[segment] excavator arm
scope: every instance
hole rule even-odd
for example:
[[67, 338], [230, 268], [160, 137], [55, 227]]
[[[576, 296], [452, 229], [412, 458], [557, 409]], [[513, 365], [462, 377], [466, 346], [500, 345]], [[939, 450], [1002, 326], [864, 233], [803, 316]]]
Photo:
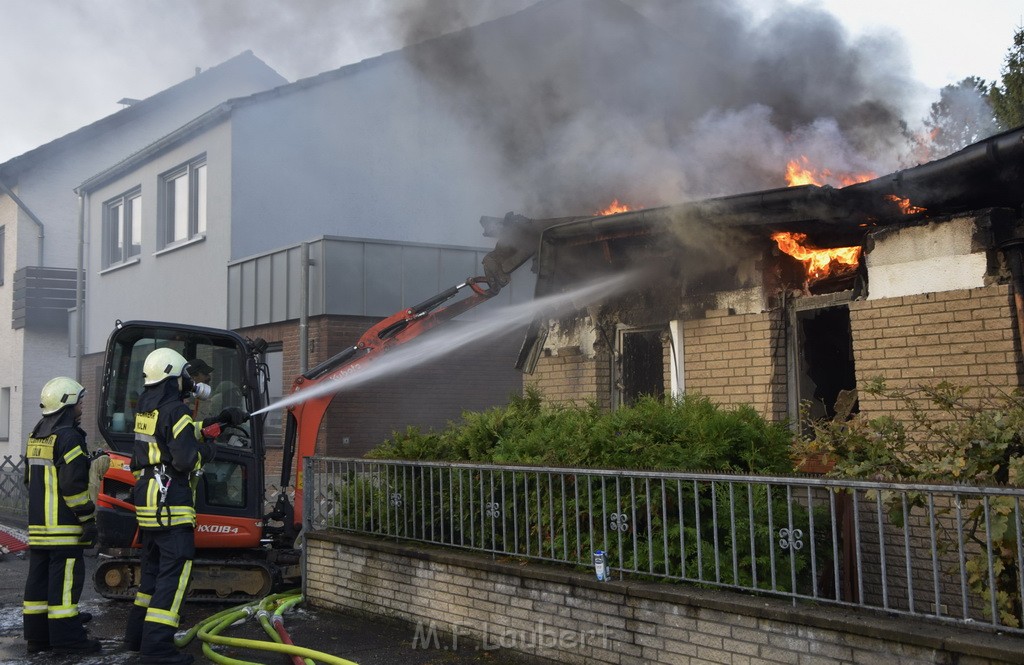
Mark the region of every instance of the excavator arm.
[[[577, 219], [572, 217], [535, 220], [509, 212], [504, 218], [481, 217], [486, 236], [497, 238], [495, 248], [481, 260], [485, 275], [470, 278], [412, 307], [401, 310], [377, 323], [363, 334], [357, 343], [296, 378], [293, 383], [292, 393], [308, 390], [360, 370], [391, 349], [411, 341], [426, 332], [491, 299], [510, 281], [512, 272], [536, 254], [541, 234], [548, 228]], [[288, 407], [281, 481], [281, 488], [291, 486], [291, 461], [294, 457], [299, 467], [296, 476], [293, 506], [281, 492], [271, 519], [284, 522], [285, 537], [293, 537], [299, 529], [294, 516], [302, 514], [303, 495], [302, 460], [315, 454], [316, 440], [325, 414], [334, 397], [334, 393], [324, 394], [314, 392], [310, 398]], [[472, 291], [470, 295], [447, 306], [442, 306], [468, 287]]]

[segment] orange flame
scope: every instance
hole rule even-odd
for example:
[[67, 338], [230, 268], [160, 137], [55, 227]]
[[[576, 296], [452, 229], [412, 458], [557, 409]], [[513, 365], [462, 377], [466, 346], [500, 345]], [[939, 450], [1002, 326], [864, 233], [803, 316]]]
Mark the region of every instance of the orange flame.
[[884, 198], [897, 204], [903, 214], [910, 215], [925, 212], [927, 209], [923, 207], [915, 206], [911, 205], [909, 198], [902, 198], [892, 194], [884, 196]]
[[606, 216], [630, 211], [636, 209], [628, 204], [622, 203], [616, 198], [604, 209], [594, 212], [595, 216]]
[[821, 280], [831, 274], [838, 274], [849, 271], [858, 265], [861, 250], [859, 246], [822, 249], [812, 248], [805, 245], [807, 235], [803, 233], [779, 232], [771, 235], [781, 251], [799, 260], [804, 264], [810, 282]]
[[786, 174], [786, 181], [788, 186], [810, 185], [838, 185], [842, 187], [873, 179], [876, 175], [870, 172], [858, 173], [834, 173], [829, 169], [816, 169], [809, 166], [809, 159], [803, 155], [798, 159], [791, 160], [787, 163]]

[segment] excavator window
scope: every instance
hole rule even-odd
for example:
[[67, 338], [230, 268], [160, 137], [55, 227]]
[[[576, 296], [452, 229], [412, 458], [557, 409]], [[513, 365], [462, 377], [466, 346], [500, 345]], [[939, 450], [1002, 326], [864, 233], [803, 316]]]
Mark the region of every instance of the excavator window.
[[203, 469], [202, 480], [204, 487], [206, 504], [212, 506], [239, 508], [246, 507], [245, 467], [241, 464], [231, 461], [214, 460], [205, 464]]
[[[101, 425], [116, 450], [130, 449], [133, 438], [136, 402], [144, 386], [143, 365], [148, 354], [156, 348], [168, 347], [178, 351], [190, 362], [210, 369], [200, 380], [208, 382], [212, 390], [211, 398], [203, 401], [194, 400], [189, 403], [195, 419], [200, 420], [216, 415], [227, 406], [236, 406], [252, 412], [253, 406], [246, 397], [245, 358], [235, 341], [228, 337], [222, 338], [198, 332], [157, 327], [129, 327], [118, 332], [109, 352], [103, 409], [101, 415]], [[251, 439], [250, 423], [245, 423], [219, 442], [236, 447], [248, 447]]]

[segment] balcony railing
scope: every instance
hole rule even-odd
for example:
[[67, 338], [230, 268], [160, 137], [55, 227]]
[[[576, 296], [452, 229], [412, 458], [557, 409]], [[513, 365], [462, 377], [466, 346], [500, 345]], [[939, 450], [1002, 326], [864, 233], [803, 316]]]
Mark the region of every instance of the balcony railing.
[[72, 268], [55, 268], [34, 266], [18, 269], [14, 275], [12, 327], [16, 329], [27, 328], [66, 328], [68, 320], [68, 309], [76, 307], [76, 270]]

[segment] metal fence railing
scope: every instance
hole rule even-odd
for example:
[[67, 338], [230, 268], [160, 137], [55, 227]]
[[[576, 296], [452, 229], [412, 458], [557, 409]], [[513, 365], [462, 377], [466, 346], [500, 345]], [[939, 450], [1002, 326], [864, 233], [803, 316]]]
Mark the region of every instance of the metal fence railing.
[[311, 529], [335, 529], [580, 566], [591, 567], [595, 550], [602, 550], [613, 575], [660, 579], [880, 610], [1024, 633], [1021, 600], [1024, 595], [1024, 545], [1021, 541], [1023, 488], [861, 482], [821, 478], [756, 476], [311, 458], [305, 468], [306, 522]]
[[[3, 456], [0, 460], [0, 516], [26, 517], [28, 508], [28, 493], [24, 481], [24, 457]], [[266, 485], [264, 496], [264, 512], [269, 514], [273, 509], [280, 490], [276, 482], [268, 481]], [[290, 488], [284, 488], [290, 500], [294, 500], [294, 490]]]
[[11, 516], [22, 518], [27, 514], [28, 502], [28, 493], [24, 483], [24, 457], [3, 456], [0, 462], [0, 515]]

